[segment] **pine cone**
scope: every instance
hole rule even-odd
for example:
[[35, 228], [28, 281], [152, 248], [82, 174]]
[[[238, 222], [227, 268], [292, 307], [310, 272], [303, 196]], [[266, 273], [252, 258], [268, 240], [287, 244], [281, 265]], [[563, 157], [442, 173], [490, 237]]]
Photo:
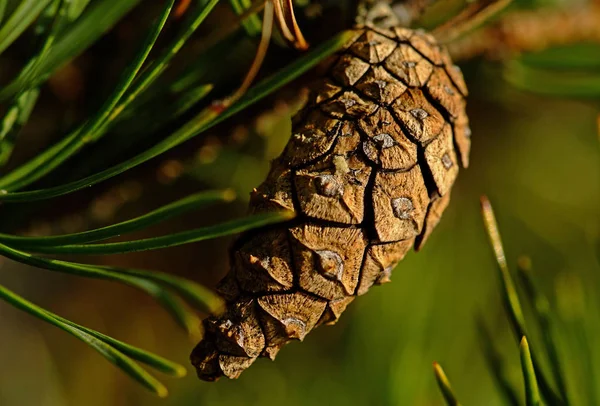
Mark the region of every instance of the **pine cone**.
[[255, 213], [283, 209], [295, 211], [298, 216], [289, 223], [244, 234], [234, 244], [231, 251], [232, 269], [217, 288], [229, 303], [225, 314], [204, 319], [205, 336], [192, 353], [191, 359], [201, 379], [211, 381], [223, 376], [236, 378], [259, 357], [274, 358], [283, 345], [294, 339], [302, 340], [317, 325], [335, 323], [350, 302], [374, 285], [390, 281], [391, 271], [411, 248], [419, 249], [435, 227], [449, 201], [451, 187], [457, 175], [459, 165], [468, 166], [470, 134], [465, 108], [466, 86], [459, 69], [453, 65], [447, 52], [429, 34], [402, 28], [387, 30], [363, 27], [355, 29], [355, 36], [329, 63], [328, 74], [313, 87], [307, 105], [293, 119], [293, 134], [281, 156], [274, 161], [266, 181], [252, 192], [250, 210]]

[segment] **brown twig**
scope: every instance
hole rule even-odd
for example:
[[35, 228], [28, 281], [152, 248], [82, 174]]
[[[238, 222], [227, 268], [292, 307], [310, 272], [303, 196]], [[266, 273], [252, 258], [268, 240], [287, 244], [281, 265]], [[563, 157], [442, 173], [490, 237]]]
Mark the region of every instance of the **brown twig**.
[[483, 56], [490, 59], [503, 59], [522, 53], [542, 50], [550, 47], [583, 42], [600, 42], [600, 5], [584, 5], [567, 9], [553, 9], [511, 12], [494, 24], [479, 30], [470, 35], [447, 45], [454, 61], [470, 59], [477, 56]]
[[447, 43], [454, 41], [460, 38], [479, 27], [505, 9], [513, 0], [481, 0], [469, 5], [457, 15], [436, 28], [432, 34], [437, 37], [440, 42]]

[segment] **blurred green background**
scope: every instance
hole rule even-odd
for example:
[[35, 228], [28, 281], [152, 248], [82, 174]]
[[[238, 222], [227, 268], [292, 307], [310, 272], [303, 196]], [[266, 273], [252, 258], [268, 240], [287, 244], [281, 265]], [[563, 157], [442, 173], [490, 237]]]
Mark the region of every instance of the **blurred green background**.
[[[503, 310], [496, 270], [479, 211], [479, 195], [487, 194], [495, 207], [510, 267], [521, 253], [533, 259], [535, 281], [551, 299], [557, 314], [554, 328], [574, 405], [595, 404], [580, 386], [585, 379], [595, 382], [586, 364], [600, 365], [600, 154], [597, 122], [600, 94], [584, 99], [542, 95], [519, 89], [503, 64], [476, 58], [461, 64], [471, 92], [467, 102], [473, 135], [471, 166], [461, 173], [453, 191], [451, 204], [438, 228], [419, 255], [411, 252], [393, 273], [392, 283], [374, 289], [351, 304], [338, 325], [316, 329], [303, 343], [291, 343], [274, 362], [260, 360], [237, 380], [208, 383], [197, 380], [191, 366], [185, 379], [164, 378], [170, 391], [169, 399], [156, 399], [76, 339], [0, 302], [0, 406], [99, 405], [376, 405], [443, 405], [432, 371], [433, 360], [442, 363], [463, 405], [505, 405], [493, 383], [474, 320], [479, 314], [493, 333], [493, 341], [503, 355], [508, 378], [522, 390], [518, 348]], [[12, 231], [39, 235], [72, 232], [126, 220], [193, 191], [232, 186], [240, 198], [230, 205], [207, 209], [134, 234], [138, 238], [172, 232], [244, 215], [248, 192], [264, 179], [269, 160], [278, 155], [290, 134], [290, 115], [299, 107], [306, 78], [298, 80], [256, 106], [165, 155], [97, 187], [43, 204], [23, 205], [15, 218], [3, 219]], [[158, 305], [139, 291], [114, 283], [49, 273], [0, 259], [0, 279], [9, 288], [62, 316], [187, 365], [193, 343]], [[16, 150], [12, 167], [34, 154], [91, 111], [110, 86], [140, 38], [145, 23], [158, 8], [138, 6], [105, 37], [53, 76], [22, 135], [27, 144]], [[159, 269], [188, 277], [212, 287], [227, 270], [227, 247], [231, 238], [220, 239], [152, 252], [76, 259], [102, 264]], [[252, 58], [256, 41], [242, 34], [224, 65], [218, 95], [238, 85]], [[314, 43], [349, 23], [345, 7], [338, 22], [319, 31], [338, 6], [323, 2], [320, 15], [302, 1], [307, 36]], [[218, 29], [234, 19], [226, 2], [218, 7], [186, 49], [179, 63], [203, 63], [192, 58]], [[101, 150], [89, 150], [99, 161], [75, 160], [61, 177], [79, 176], [128, 154], [128, 150]], [[17, 43], [1, 58], [4, 83], [25, 55]], [[274, 43], [264, 69], [268, 72], [297, 54]], [[217, 60], [197, 80], [215, 82]], [[159, 130], [149, 139], [135, 139], [129, 150], [162, 137]], [[582, 54], [594, 62], [600, 48], [588, 47]], [[568, 49], [553, 60], [565, 63], [572, 54]], [[585, 66], [600, 76], [598, 66], [591, 63]], [[600, 400], [600, 386], [591, 389]], [[121, 140], [117, 132], [107, 143]], [[552, 77], [561, 78], [560, 67]]]

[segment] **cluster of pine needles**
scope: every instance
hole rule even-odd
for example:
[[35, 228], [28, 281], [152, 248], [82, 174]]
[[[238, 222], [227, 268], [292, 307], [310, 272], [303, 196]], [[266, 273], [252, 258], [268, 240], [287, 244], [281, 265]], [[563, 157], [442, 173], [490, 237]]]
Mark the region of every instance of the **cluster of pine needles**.
[[[497, 264], [498, 275], [502, 291], [502, 300], [515, 338], [518, 343], [524, 388], [524, 396], [520, 396], [505, 374], [507, 368], [502, 357], [494, 347], [492, 335], [482, 320], [477, 321], [483, 347], [483, 354], [489, 366], [496, 384], [506, 404], [519, 405], [523, 397], [527, 406], [553, 405], [562, 406], [573, 404], [569, 397], [566, 373], [563, 367], [565, 360], [561, 359], [559, 346], [554, 331], [558, 324], [550, 300], [536, 285], [532, 277], [532, 266], [530, 258], [522, 255], [517, 262], [517, 282], [509, 270], [499, 230], [491, 204], [484, 195], [481, 199], [481, 210], [484, 223]], [[451, 406], [458, 406], [460, 403], [442, 367], [436, 362], [434, 366], [434, 373], [441, 392], [447, 404]], [[541, 335], [541, 344], [538, 349], [530, 344], [528, 338], [531, 328], [526, 322], [521, 301], [523, 297], [532, 308], [533, 329]], [[588, 364], [586, 378], [579, 389], [584, 391], [588, 404], [596, 404], [595, 382], [593, 376], [593, 365]], [[584, 331], [579, 331], [582, 340], [580, 351], [586, 352], [589, 348]], [[540, 361], [542, 357], [547, 360], [548, 370], [542, 367]], [[585, 363], [589, 362], [591, 354], [587, 352]]]

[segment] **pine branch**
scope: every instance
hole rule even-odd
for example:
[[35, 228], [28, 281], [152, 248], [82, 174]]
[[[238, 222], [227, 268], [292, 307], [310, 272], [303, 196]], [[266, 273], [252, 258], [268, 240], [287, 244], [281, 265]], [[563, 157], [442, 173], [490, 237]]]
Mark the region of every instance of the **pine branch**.
[[487, 26], [474, 33], [447, 45], [454, 61], [471, 59], [480, 55], [493, 60], [501, 60], [514, 57], [521, 54], [543, 50], [554, 46], [567, 45], [583, 42], [600, 42], [600, 7], [593, 4], [586, 4], [579, 6], [571, 6], [567, 8], [559, 8], [539, 9], [528, 11], [514, 11], [501, 18], [498, 22]]

